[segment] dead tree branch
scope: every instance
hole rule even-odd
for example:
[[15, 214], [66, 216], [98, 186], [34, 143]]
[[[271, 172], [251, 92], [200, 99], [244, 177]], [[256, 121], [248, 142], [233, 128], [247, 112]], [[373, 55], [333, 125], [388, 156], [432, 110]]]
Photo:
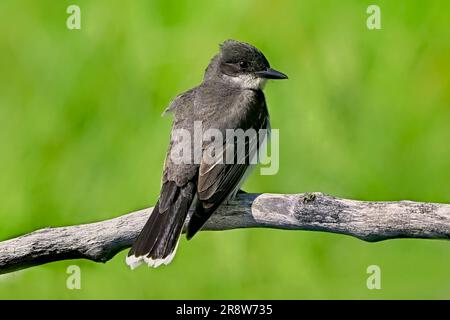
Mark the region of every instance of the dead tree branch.
[[[424, 203], [407, 201], [387, 202], [360, 201], [337, 198], [320, 193], [307, 193], [290, 195], [274, 194], [241, 194], [234, 202], [222, 206], [208, 221], [203, 230], [226, 230], [240, 228], [252, 228], [257, 227], [296, 230], [322, 231], [350, 235], [369, 242], [398, 238], [450, 239], [450, 204]], [[54, 261], [70, 259], [87, 259], [98, 262], [106, 262], [119, 252], [131, 246], [151, 212], [153, 208], [148, 208], [108, 220], [94, 223], [66, 227], [46, 228], [9, 240], [0, 242], [0, 274], [14, 271]]]

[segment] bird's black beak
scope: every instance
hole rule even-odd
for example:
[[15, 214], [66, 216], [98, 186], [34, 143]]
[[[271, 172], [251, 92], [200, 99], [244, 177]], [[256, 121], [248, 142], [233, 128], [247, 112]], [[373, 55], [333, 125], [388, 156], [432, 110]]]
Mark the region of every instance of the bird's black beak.
[[263, 71], [259, 71], [255, 73], [257, 77], [268, 79], [288, 79], [288, 76], [280, 72], [270, 68], [266, 69], [268, 70]]

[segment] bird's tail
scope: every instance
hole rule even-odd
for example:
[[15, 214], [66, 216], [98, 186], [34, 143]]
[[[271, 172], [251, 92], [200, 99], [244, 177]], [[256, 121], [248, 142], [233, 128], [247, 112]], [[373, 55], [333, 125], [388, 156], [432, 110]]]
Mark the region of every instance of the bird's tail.
[[179, 239], [191, 204], [193, 199], [193, 186], [189, 184], [180, 188], [173, 181], [167, 181], [162, 187], [160, 197], [154, 208], [152, 213], [137, 239], [130, 250], [126, 259], [126, 263], [133, 269], [140, 265], [142, 261], [155, 268], [163, 264], [167, 265], [171, 262], [175, 254]]

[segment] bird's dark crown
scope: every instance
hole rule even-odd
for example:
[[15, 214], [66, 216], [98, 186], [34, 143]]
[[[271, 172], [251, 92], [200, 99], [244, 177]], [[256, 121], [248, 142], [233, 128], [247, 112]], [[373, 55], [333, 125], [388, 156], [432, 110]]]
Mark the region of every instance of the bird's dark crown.
[[262, 52], [250, 44], [233, 40], [227, 40], [220, 46], [221, 50], [220, 57], [220, 71], [228, 75], [233, 76], [244, 73], [252, 73], [268, 69], [270, 66], [268, 61], [265, 57]]
[[214, 56], [210, 63], [205, 71], [204, 81], [215, 80], [230, 82], [243, 88], [260, 89], [263, 87], [266, 79], [287, 79], [288, 77], [284, 74], [271, 68], [268, 61], [262, 53], [262, 52], [250, 44], [233, 40], [226, 40], [220, 47], [220, 53]]

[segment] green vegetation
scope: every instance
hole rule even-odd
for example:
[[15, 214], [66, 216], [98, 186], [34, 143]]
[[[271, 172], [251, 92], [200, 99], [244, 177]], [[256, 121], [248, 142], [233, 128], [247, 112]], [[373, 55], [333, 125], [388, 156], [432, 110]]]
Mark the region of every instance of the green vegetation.
[[[2, 0], [0, 4], [0, 171], [0, 240], [5, 239], [43, 227], [85, 223], [110, 218], [154, 203], [158, 195], [161, 170], [169, 136], [170, 118], [160, 118], [161, 113], [173, 97], [201, 81], [204, 68], [223, 40], [232, 38], [252, 43], [264, 52], [273, 66], [289, 75], [290, 80], [270, 83], [266, 90], [273, 128], [280, 128], [281, 151], [280, 172], [273, 176], [253, 175], [244, 188], [248, 192], [292, 193], [310, 191], [320, 191], [342, 197], [371, 200], [411, 200], [450, 203], [450, 3], [439, 1], [300, 1], [155, 1], [84, 0], [80, 1], [22, 1]], [[125, 251], [104, 265], [86, 261], [66, 261], [42, 266], [0, 277], [0, 298], [151, 298], [450, 298], [450, 245], [446, 241], [398, 240], [370, 244], [346, 236], [307, 232], [295, 232], [259, 229], [201, 233], [191, 241], [182, 240], [175, 260], [169, 267], [152, 270], [142, 267], [132, 273], [125, 265]], [[366, 7], [375, 2], [381, 6], [382, 30], [369, 31], [366, 27]], [[76, 3], [81, 7], [82, 30], [66, 29], [66, 6]], [[82, 290], [68, 290], [66, 268], [72, 264], [80, 265], [82, 274]], [[368, 290], [366, 268], [373, 264], [380, 265], [382, 274], [382, 290]]]

